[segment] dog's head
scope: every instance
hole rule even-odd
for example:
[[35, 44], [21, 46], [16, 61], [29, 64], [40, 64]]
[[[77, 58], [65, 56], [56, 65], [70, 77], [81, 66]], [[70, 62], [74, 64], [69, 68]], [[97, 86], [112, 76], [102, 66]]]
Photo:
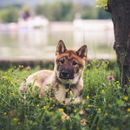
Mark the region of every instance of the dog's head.
[[57, 79], [61, 81], [60, 82], [68, 84], [68, 83], [75, 84], [77, 83], [81, 76], [83, 72], [83, 68], [84, 69], [87, 57], [87, 47], [88, 46], [84, 45], [76, 51], [72, 50], [68, 50], [65, 45], [63, 41], [61, 40], [60, 40], [57, 46], [56, 53], [55, 68]]

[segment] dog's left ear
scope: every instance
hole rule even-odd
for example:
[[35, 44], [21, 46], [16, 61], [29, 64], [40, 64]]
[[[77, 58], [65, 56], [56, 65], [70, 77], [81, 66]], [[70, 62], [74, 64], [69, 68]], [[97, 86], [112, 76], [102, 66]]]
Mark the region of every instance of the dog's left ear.
[[61, 54], [65, 52], [67, 50], [65, 45], [63, 41], [61, 40], [60, 40], [57, 46], [56, 50], [56, 54]]
[[87, 45], [84, 45], [76, 51], [77, 55], [82, 58], [87, 58]]

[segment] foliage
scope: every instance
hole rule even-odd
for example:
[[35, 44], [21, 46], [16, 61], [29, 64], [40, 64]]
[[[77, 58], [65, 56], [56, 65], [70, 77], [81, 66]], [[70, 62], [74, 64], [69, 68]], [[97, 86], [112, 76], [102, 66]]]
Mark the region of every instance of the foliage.
[[[97, 8], [98, 18], [99, 19], [107, 19], [111, 18], [111, 14], [106, 11], [105, 10], [101, 8]], [[106, 6], [105, 9], [107, 9]]]
[[118, 70], [116, 66], [112, 67], [109, 62], [100, 62], [94, 61], [93, 63], [89, 63], [85, 71], [84, 76], [84, 81], [83, 102], [79, 105], [73, 105], [65, 106], [64, 104], [60, 104], [52, 98], [48, 97], [48, 93], [44, 98], [39, 98], [38, 91], [34, 86], [30, 86], [28, 93], [22, 94], [18, 91], [21, 82], [31, 73], [38, 70], [38, 68], [32, 70], [29, 67], [25, 68], [21, 67], [17, 68], [13, 67], [6, 71], [0, 71], [0, 126], [1, 130], [61, 130], [118, 130], [124, 130], [122, 129], [128, 130], [130, 127], [129, 121], [130, 123], [130, 88], [128, 91], [128, 95], [125, 95], [123, 89], [117, 79], [118, 77]]
[[82, 5], [74, 3], [69, 2], [65, 2], [61, 1], [62, 2], [53, 2], [49, 4], [47, 3], [42, 4], [44, 5], [40, 5], [36, 7], [36, 14], [44, 15], [46, 17], [50, 20], [53, 21], [71, 21], [76, 17], [80, 17], [84, 19], [99, 19], [97, 18], [103, 19], [107, 19], [111, 17], [105, 13], [107, 12], [104, 12], [104, 10], [97, 8], [96, 8], [92, 6]]
[[[84, 5], [70, 2], [62, 1], [55, 1], [48, 3], [49, 2], [44, 2], [44, 4], [36, 5], [35, 8], [30, 8], [27, 6], [22, 6], [24, 7], [18, 6], [18, 7], [14, 5], [15, 6], [4, 7], [6, 8], [0, 8], [0, 21], [5, 22], [15, 22], [17, 21], [20, 14], [22, 12], [26, 10], [29, 10], [31, 14], [41, 15], [46, 17], [47, 18], [51, 21], [71, 21], [75, 19], [76, 16], [76, 18], [91, 19], [106, 19], [110, 18], [110, 14], [109, 16], [104, 10], [100, 8], [96, 8], [93, 6]], [[97, 0], [97, 5], [100, 7], [106, 7], [106, 5], [105, 0]]]
[[14, 7], [7, 7], [9, 8], [4, 8], [0, 9], [0, 21], [5, 22], [16, 22], [18, 18], [18, 9]]
[[107, 5], [107, 1], [109, 0], [96, 0], [96, 2], [97, 6], [102, 8], [106, 9]]
[[73, 4], [71, 3], [64, 2], [60, 2], [56, 1], [58, 2], [53, 2], [49, 4], [50, 3], [48, 3], [41, 5], [37, 6], [36, 11], [37, 14], [40, 14], [45, 16], [50, 20], [55, 21], [72, 20], [74, 17], [73, 8]]

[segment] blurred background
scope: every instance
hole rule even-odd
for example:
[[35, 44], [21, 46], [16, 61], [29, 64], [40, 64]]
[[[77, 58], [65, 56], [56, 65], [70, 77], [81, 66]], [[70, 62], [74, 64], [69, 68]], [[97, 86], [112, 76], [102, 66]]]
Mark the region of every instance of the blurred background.
[[60, 39], [64, 40], [68, 48], [73, 48], [77, 49], [83, 44], [87, 44], [88, 48], [88, 58], [91, 59], [95, 58], [100, 59], [115, 59], [114, 49], [112, 48], [114, 40], [113, 31], [113, 27], [110, 14], [106, 12], [102, 9], [96, 7], [96, 0], [27, 0], [0, 0], [0, 60], [6, 59], [7, 60], [12, 59], [10, 60], [24, 59], [28, 60], [29, 59], [53, 59], [55, 51], [56, 45]]

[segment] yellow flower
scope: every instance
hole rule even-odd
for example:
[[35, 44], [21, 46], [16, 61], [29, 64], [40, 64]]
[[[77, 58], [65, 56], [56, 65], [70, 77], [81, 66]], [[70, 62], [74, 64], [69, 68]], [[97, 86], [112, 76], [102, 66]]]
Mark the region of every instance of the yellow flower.
[[39, 104], [37, 104], [37, 107], [39, 107]]
[[101, 108], [98, 108], [98, 112], [101, 112]]
[[7, 112], [5, 112], [2, 114], [6, 116], [7, 114]]
[[48, 107], [45, 106], [43, 106], [42, 109], [44, 110]]
[[15, 117], [14, 119], [13, 117], [13, 121], [12, 119], [13, 123], [18, 123], [19, 119]]
[[130, 108], [128, 108], [127, 111], [130, 112]]
[[61, 119], [64, 123], [65, 120], [69, 120], [70, 118], [67, 114], [63, 113], [62, 114]]
[[74, 109], [74, 112], [77, 113], [77, 109]]
[[128, 101], [128, 96], [124, 96], [123, 99], [126, 101]]
[[87, 101], [90, 97], [88, 96], [86, 96]]
[[64, 109], [63, 108], [59, 108], [58, 111], [60, 112], [64, 112]]
[[103, 90], [100, 92], [103, 94], [105, 94], [105, 91]]
[[61, 114], [61, 119], [64, 123], [65, 120], [69, 120], [71, 118], [65, 113], [63, 108], [59, 108], [58, 110]]
[[15, 96], [15, 93], [13, 92], [10, 93], [12, 94], [10, 95]]

